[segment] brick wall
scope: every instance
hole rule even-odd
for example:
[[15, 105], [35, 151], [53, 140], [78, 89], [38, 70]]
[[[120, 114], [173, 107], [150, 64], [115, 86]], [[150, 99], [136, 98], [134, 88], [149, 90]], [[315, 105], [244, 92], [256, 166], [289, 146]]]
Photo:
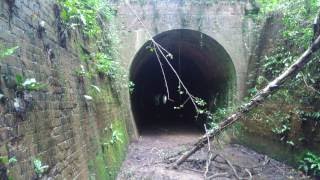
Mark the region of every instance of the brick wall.
[[[74, 31], [69, 33], [65, 44], [58, 29], [59, 22], [54, 13], [54, 0], [0, 0], [0, 43], [6, 47], [20, 46], [15, 54], [0, 61], [1, 68], [0, 93], [5, 95], [5, 99], [0, 103], [0, 152], [1, 156], [16, 157], [18, 162], [9, 166], [9, 175], [17, 179], [31, 179], [37, 177], [32, 163], [35, 158], [41, 159], [42, 163], [49, 166], [48, 170], [44, 173], [46, 177], [51, 177], [55, 179], [88, 179], [89, 177], [99, 179], [110, 179], [114, 177], [124, 155], [128, 138], [128, 124], [129, 112], [126, 105], [121, 99], [127, 99], [115, 96], [107, 78], [96, 77], [82, 81], [74, 72], [84, 63], [80, 61], [77, 48], [79, 44], [90, 45], [90, 41], [82, 39], [81, 33]], [[30, 93], [31, 97], [25, 108], [25, 113], [17, 113], [14, 107], [14, 99], [18, 96], [15, 90], [15, 77], [19, 74], [27, 78], [35, 78], [39, 82], [47, 84], [47, 89]], [[90, 85], [100, 86], [104, 93], [99, 95], [92, 101], [86, 100], [83, 95], [90, 93]], [[110, 139], [113, 131], [118, 131], [123, 141], [111, 145], [107, 143]], [[41, 21], [45, 23], [44, 29], [38, 28]], [[8, 2], [14, 2], [11, 7]]]

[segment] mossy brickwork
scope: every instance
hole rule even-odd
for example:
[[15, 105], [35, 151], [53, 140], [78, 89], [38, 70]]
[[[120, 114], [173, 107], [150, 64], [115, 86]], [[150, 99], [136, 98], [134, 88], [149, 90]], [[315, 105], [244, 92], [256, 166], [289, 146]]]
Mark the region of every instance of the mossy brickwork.
[[[33, 160], [36, 158], [41, 160], [43, 164], [49, 167], [42, 175], [56, 179], [114, 179], [125, 155], [127, 145], [131, 135], [127, 131], [133, 127], [128, 127], [129, 110], [124, 99], [126, 89], [118, 93], [111, 88], [112, 82], [106, 77], [93, 76], [89, 78], [79, 77], [75, 71], [79, 70], [81, 64], [86, 68], [86, 62], [81, 59], [80, 46], [89, 47], [95, 40], [85, 38], [81, 31], [73, 30], [61, 36], [61, 23], [57, 17], [56, 0], [16, 0], [14, 1], [0, 1], [0, 44], [6, 47], [20, 46], [14, 55], [0, 60], [0, 93], [6, 97], [1, 100], [0, 109], [0, 156], [9, 157], [16, 157], [17, 162], [8, 168], [14, 179], [32, 179], [36, 177], [35, 171], [33, 167]], [[46, 84], [47, 88], [40, 91], [31, 92], [28, 106], [25, 106], [21, 113], [16, 110], [14, 103], [17, 96], [15, 85], [15, 78], [17, 74], [27, 78], [34, 78], [39, 82]], [[94, 92], [91, 85], [100, 87], [101, 93]], [[117, 132], [117, 140], [111, 144], [113, 132]], [[93, 99], [86, 99], [85, 95], [91, 95]], [[23, 103], [27, 102], [23, 98]]]

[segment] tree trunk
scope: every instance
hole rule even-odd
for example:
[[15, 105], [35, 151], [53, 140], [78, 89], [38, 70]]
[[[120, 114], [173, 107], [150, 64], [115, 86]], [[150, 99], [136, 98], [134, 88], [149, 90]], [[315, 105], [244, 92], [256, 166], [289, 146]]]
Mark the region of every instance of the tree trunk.
[[204, 146], [207, 142], [207, 138], [213, 139], [217, 135], [219, 134], [228, 127], [232, 125], [236, 122], [240, 120], [241, 117], [255, 107], [261, 104], [265, 99], [267, 97], [278, 90], [283, 83], [290, 78], [294, 77], [311, 59], [311, 55], [315, 52], [319, 50], [320, 44], [320, 36], [319, 36], [306, 51], [286, 70], [279, 76], [271, 82], [263, 89], [259, 92], [247, 103], [242, 106], [236, 111], [226, 118], [219, 124], [218, 128], [210, 130], [207, 134], [199, 138], [199, 140], [188, 150], [174, 163], [173, 167], [176, 168], [181, 164], [193, 154]]

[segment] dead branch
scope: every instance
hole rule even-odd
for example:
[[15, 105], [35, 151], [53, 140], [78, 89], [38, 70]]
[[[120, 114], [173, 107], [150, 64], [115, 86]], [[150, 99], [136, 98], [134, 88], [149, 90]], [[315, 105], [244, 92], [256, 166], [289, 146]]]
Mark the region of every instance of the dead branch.
[[213, 175], [208, 177], [207, 179], [212, 179], [220, 177], [224, 177], [229, 176], [229, 174], [225, 172], [226, 173], [217, 173]]
[[252, 173], [247, 169], [244, 170], [249, 174], [249, 180], [252, 180]]
[[[218, 126], [218, 128], [213, 129], [209, 131], [209, 138], [212, 139], [226, 129], [232, 125], [240, 120], [240, 118], [251, 110], [259, 105], [264, 101], [266, 97], [270, 96], [273, 93], [277, 91], [284, 82], [293, 77], [311, 60], [311, 56], [317, 51], [319, 50], [320, 44], [320, 36], [319, 36], [304, 53], [286, 70], [282, 74], [276, 78], [271, 82], [263, 89], [254, 96], [249, 102], [245, 104], [236, 111], [222, 121]], [[187, 151], [174, 163], [173, 168], [176, 168], [197, 151], [202, 148], [207, 144], [207, 135], [204, 135]]]
[[301, 73], [305, 86], [311, 91], [319, 95], [320, 95], [320, 92], [310, 85], [309, 85], [305, 76], [303, 73]]
[[230, 161], [220, 154], [219, 155], [223, 160], [224, 158], [224, 160], [232, 170], [234, 174], [234, 175], [238, 180], [245, 179], [241, 177], [240, 177], [237, 172], [237, 171], [234, 167]]
[[208, 174], [212, 159], [213, 155], [211, 151], [210, 139], [208, 135], [208, 130], [205, 124], [204, 123], [204, 127], [206, 132], [207, 137], [208, 149], [208, 157], [206, 163], [206, 167], [204, 175], [204, 179], [207, 179]]
[[160, 57], [156, 49], [155, 44], [153, 44], [153, 46], [157, 59], [159, 63], [159, 65], [161, 69], [165, 85], [167, 93], [168, 99], [169, 100], [171, 100], [172, 101], [170, 97], [170, 93], [167, 81], [165, 72], [164, 71], [163, 65], [160, 59]]
[[208, 153], [209, 155], [208, 159], [207, 157], [205, 172], [204, 173], [204, 178], [207, 179], [208, 174], [210, 166], [212, 161], [211, 160], [213, 155], [211, 154], [213, 153]]

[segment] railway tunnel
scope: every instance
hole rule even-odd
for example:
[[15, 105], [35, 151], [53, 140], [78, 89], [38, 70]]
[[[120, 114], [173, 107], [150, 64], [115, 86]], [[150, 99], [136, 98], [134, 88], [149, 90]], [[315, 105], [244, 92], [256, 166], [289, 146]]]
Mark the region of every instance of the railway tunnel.
[[[153, 128], [168, 128], [172, 130], [183, 127], [198, 129], [203, 128], [203, 123], [207, 120], [205, 116], [198, 116], [192, 103], [172, 69], [158, 51], [160, 58], [158, 59], [151, 41], [147, 41], [137, 53], [134, 58], [130, 68], [130, 79], [134, 84], [134, 89], [131, 93], [131, 106], [133, 115], [138, 128], [139, 133], [143, 133]], [[213, 112], [219, 108], [228, 106], [233, 100], [235, 92], [236, 80], [236, 75], [234, 66], [231, 58], [224, 48], [216, 41], [212, 38], [198, 31], [183, 29], [177, 29], [164, 32], [156, 35], [153, 39], [172, 54], [173, 58], [167, 56], [170, 63], [177, 73], [191, 94], [196, 97], [200, 98], [207, 102], [204, 108], [208, 108]], [[163, 71], [162, 73], [159, 61], [163, 64]], [[167, 92], [166, 83], [169, 90], [169, 97]], [[166, 75], [164, 80], [163, 73]]]

